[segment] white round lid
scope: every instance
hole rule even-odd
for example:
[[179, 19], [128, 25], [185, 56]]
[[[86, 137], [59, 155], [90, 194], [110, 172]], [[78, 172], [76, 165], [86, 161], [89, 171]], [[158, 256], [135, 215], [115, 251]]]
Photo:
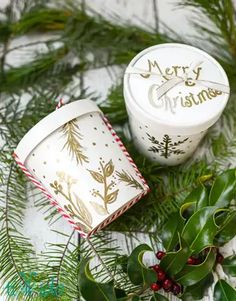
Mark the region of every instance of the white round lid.
[[157, 45], [146, 49], [133, 58], [125, 72], [124, 81], [124, 96], [128, 110], [134, 113], [140, 119], [144, 122], [147, 122], [176, 134], [193, 134], [205, 130], [215, 123], [220, 116], [227, 103], [229, 96], [229, 84], [227, 76], [224, 70], [218, 62], [207, 53], [194, 47], [181, 44], [174, 44], [170, 43]]
[[22, 163], [24, 163], [27, 157], [34, 148], [40, 143], [49, 135], [61, 126], [73, 119], [88, 113], [94, 112], [98, 112], [102, 114], [101, 110], [98, 107], [93, 101], [85, 99], [81, 100], [78, 100], [65, 105], [58, 109], [54, 111], [38, 122], [34, 127], [29, 130], [21, 140], [17, 146], [14, 153], [18, 156]]

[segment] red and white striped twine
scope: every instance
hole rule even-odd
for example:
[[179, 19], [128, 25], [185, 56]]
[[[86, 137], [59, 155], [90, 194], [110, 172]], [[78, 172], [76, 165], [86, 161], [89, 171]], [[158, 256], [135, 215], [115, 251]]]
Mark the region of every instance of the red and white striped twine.
[[58, 109], [64, 105], [64, 102], [62, 98], [59, 99], [61, 100], [59, 100], [57, 105], [56, 108], [57, 109]]
[[[78, 231], [82, 237], [88, 237], [95, 233], [106, 226], [113, 221], [131, 207], [137, 202], [145, 195], [149, 192], [150, 189], [145, 180], [142, 176], [136, 165], [119, 137], [118, 136], [106, 117], [104, 115], [103, 120], [117, 143], [123, 152], [134, 169], [137, 175], [141, 180], [145, 190], [141, 193], [130, 202], [124, 206], [114, 213], [94, 229], [88, 234], [82, 231], [82, 230], [70, 216], [66, 212], [58, 203], [53, 197], [43, 186], [30, 172], [26, 167], [20, 160], [17, 154], [13, 153], [13, 158], [14, 156], [16, 162], [26, 176], [33, 182], [35, 186], [45, 194], [48, 199], [50, 199], [52, 205], [55, 206], [62, 216], [67, 219], [74, 229]], [[64, 105], [62, 97], [57, 104], [56, 109], [58, 109]]]
[[58, 203], [53, 197], [42, 185], [30, 172], [22, 162], [20, 161], [18, 156], [14, 153], [13, 152], [13, 156], [16, 162], [23, 172], [34, 184], [39, 190], [41, 190], [50, 201], [51, 205], [55, 206], [62, 216], [71, 224], [73, 228], [79, 232], [82, 237], [87, 237], [87, 234], [83, 232], [79, 226], [76, 223], [66, 212]]

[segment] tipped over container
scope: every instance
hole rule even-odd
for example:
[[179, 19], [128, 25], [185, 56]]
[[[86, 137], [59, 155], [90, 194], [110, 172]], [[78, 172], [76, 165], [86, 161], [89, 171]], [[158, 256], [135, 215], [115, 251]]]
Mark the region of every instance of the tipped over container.
[[94, 102], [89, 100], [79, 100], [64, 106], [48, 115], [38, 123], [22, 138], [15, 151], [14, 155], [17, 162], [24, 172], [34, 183], [51, 201], [74, 228], [84, 236], [89, 236], [104, 227], [115, 219], [138, 201], [141, 197], [147, 193], [149, 188], [120, 140], [103, 114]]

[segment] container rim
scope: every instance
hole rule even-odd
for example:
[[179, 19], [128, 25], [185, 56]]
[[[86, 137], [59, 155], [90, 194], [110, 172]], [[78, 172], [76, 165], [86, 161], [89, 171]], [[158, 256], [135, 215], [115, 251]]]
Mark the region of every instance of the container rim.
[[14, 152], [19, 158], [23, 164], [24, 164], [28, 156], [37, 145], [42, 142], [45, 138], [64, 124], [75, 118], [77, 118], [86, 114], [94, 112], [97, 112], [103, 115], [102, 111], [98, 107], [94, 101], [86, 99], [81, 99], [72, 102], [63, 106], [57, 110], [54, 111], [45, 117], [41, 120], [28, 131], [23, 137], [18, 144]]
[[[128, 79], [129, 81], [130, 74], [125, 73], [123, 81], [123, 92], [125, 101], [128, 111], [129, 111], [138, 115], [140, 120], [141, 120], [145, 123], [146, 122], [152, 123], [160, 129], [163, 127], [163, 131], [168, 129], [171, 133], [171, 128], [173, 128], [173, 133], [181, 132], [182, 133], [193, 134], [201, 132], [206, 130], [214, 124], [218, 120], [226, 105], [228, 101], [230, 93], [225, 95], [224, 102], [225, 102], [221, 110], [218, 111], [212, 118], [205, 120], [200, 123], [196, 124], [192, 124], [184, 122], [184, 121], [178, 124], [171, 124], [171, 122], [160, 120], [151, 112], [146, 111], [146, 109], [138, 104], [133, 97], [130, 91], [129, 84]], [[149, 52], [155, 49], [165, 48], [168, 47], [190, 49], [204, 56], [215, 65], [219, 70], [222, 76], [225, 85], [229, 86], [229, 81], [225, 71], [221, 65], [211, 55], [204, 51], [200, 49], [193, 46], [188, 45], [179, 43], [164, 43], [162, 44], [158, 44], [147, 48], [137, 54], [130, 62], [127, 68], [135, 66], [136, 62], [143, 56]]]

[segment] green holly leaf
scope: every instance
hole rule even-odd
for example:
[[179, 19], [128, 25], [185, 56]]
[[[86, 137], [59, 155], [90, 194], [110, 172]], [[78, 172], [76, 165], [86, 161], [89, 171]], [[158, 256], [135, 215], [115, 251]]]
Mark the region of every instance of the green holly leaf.
[[209, 205], [212, 206], [216, 206], [219, 208], [228, 207], [235, 193], [236, 183], [236, 173], [234, 168], [223, 173], [216, 178], [210, 192], [209, 199]]
[[215, 264], [216, 254], [212, 249], [207, 255], [205, 259], [201, 264], [197, 265], [185, 265], [185, 266], [178, 275], [174, 276], [176, 281], [184, 286], [190, 286], [194, 285], [203, 279], [211, 272], [214, 265]]
[[171, 214], [167, 222], [163, 228], [163, 230], [160, 234], [160, 237], [162, 241], [163, 245], [167, 252], [170, 250], [173, 250], [176, 245], [178, 242], [179, 238], [178, 233], [181, 233], [184, 226], [184, 220], [182, 216], [181, 216], [179, 212], [178, 212]]
[[180, 249], [176, 252], [170, 252], [165, 255], [162, 259], [160, 263], [161, 268], [171, 277], [172, 277], [182, 270], [182, 269], [186, 264], [187, 260], [191, 254], [191, 251], [185, 241], [181, 238], [179, 238], [180, 245]]
[[231, 301], [236, 300], [236, 290], [232, 287], [225, 281], [223, 280], [219, 280], [216, 284], [214, 290], [214, 301]]
[[224, 259], [223, 263], [222, 264], [223, 269], [226, 274], [231, 276], [236, 277], [236, 255], [231, 255], [233, 256], [230, 256]]
[[202, 300], [204, 296], [206, 291], [212, 284], [214, 280], [212, 273], [210, 273], [204, 278], [200, 281], [194, 285], [190, 286], [187, 287], [184, 292], [181, 298], [183, 301], [187, 301]]
[[231, 240], [236, 234], [236, 226], [235, 228], [236, 222], [236, 211], [231, 211], [228, 215], [224, 222], [218, 230], [214, 241], [215, 245], [220, 246], [224, 245], [225, 244]]
[[95, 281], [92, 275], [89, 266], [90, 259], [82, 259], [81, 264], [80, 262], [79, 277], [79, 281], [80, 291], [83, 297], [86, 301], [96, 300], [97, 301], [115, 301], [117, 300], [114, 287], [112, 282], [106, 283], [100, 283]]
[[195, 203], [195, 209], [196, 211], [200, 209], [201, 208], [208, 206], [208, 192], [205, 186], [201, 183], [186, 197], [184, 203]]
[[154, 282], [156, 281], [156, 274], [152, 269], [148, 268], [144, 265], [142, 261], [144, 253], [147, 251], [153, 251], [148, 245], [144, 244], [142, 244], [135, 248], [132, 252], [128, 259], [127, 269], [129, 278], [132, 283], [136, 285], [141, 285], [139, 284], [145, 285], [149, 285]]
[[162, 295], [158, 293], [153, 293], [155, 294], [151, 297], [150, 301], [168, 301], [169, 299]]
[[215, 222], [214, 216], [216, 212], [216, 207], [209, 206], [200, 209], [191, 216], [187, 222], [182, 232], [181, 236], [189, 246], [191, 250], [195, 253], [199, 253], [201, 251], [205, 248], [213, 245], [213, 241], [218, 229], [218, 227]]

